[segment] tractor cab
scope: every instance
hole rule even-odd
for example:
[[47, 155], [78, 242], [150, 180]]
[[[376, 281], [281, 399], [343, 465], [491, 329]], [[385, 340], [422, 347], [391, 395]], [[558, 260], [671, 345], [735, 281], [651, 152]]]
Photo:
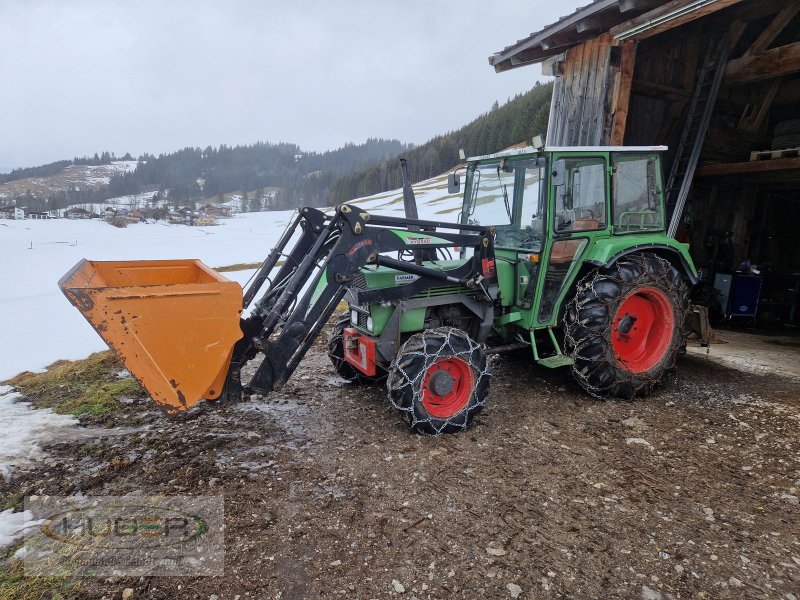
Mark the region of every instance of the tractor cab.
[[[522, 309], [521, 320], [527, 330], [556, 326], [560, 306], [582, 266], [600, 252], [603, 264], [618, 250], [636, 244], [664, 244], [664, 214], [660, 154], [666, 147], [587, 147], [583, 148], [530, 148], [471, 158], [468, 162], [460, 223], [467, 225], [492, 225], [496, 230], [495, 247], [498, 258], [498, 275], [503, 293], [503, 304]], [[450, 178], [450, 190], [461, 186], [456, 174]]]

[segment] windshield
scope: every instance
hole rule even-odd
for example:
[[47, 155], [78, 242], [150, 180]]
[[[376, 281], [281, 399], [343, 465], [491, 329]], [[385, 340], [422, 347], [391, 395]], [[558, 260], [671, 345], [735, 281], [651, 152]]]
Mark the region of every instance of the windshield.
[[496, 241], [497, 246], [536, 250], [540, 250], [544, 235], [544, 217], [545, 203], [540, 184], [545, 160], [522, 159], [514, 161], [509, 160], [475, 166], [469, 171], [462, 223], [480, 225], [491, 225], [497, 228]]

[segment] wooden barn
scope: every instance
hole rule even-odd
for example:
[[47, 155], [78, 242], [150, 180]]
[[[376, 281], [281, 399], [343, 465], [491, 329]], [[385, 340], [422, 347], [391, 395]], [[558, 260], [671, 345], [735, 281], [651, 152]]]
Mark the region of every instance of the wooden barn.
[[668, 145], [663, 176], [671, 234], [690, 243], [696, 264], [702, 268], [708, 290], [723, 315], [734, 316], [737, 292], [758, 295], [757, 314], [746, 314], [767, 325], [797, 325], [800, 280], [800, 0], [597, 0], [489, 57], [489, 62], [499, 72], [538, 63], [545, 75], [556, 76], [547, 140], [548, 146], [627, 145]]

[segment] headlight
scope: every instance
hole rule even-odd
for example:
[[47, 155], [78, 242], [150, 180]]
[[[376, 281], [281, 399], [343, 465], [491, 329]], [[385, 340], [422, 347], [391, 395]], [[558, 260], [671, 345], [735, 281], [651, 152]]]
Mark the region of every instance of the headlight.
[[366, 322], [366, 327], [369, 332], [373, 332], [373, 320], [371, 316], [368, 316]]
[[354, 309], [352, 309], [350, 315], [351, 325], [356, 326], [358, 323], [358, 313], [359, 312]]

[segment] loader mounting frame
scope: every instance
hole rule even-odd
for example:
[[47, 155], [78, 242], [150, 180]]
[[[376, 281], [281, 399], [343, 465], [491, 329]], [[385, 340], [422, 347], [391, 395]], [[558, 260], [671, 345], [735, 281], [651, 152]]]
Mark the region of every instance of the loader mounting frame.
[[[226, 399], [238, 400], [243, 393], [265, 394], [281, 388], [292, 374], [364, 267], [370, 265], [389, 267], [418, 278], [409, 283], [386, 289], [359, 291], [364, 300], [413, 302], [412, 297], [427, 289], [444, 284], [463, 286], [477, 291], [475, 299], [491, 308], [497, 296], [497, 280], [494, 268], [494, 228], [490, 227], [371, 215], [354, 205], [339, 205], [332, 216], [310, 207], [300, 209], [253, 278], [243, 297], [243, 308], [248, 308], [263, 286], [268, 285], [248, 317], [240, 321], [244, 337], [235, 344], [223, 394]], [[442, 271], [421, 263], [420, 255], [435, 255], [436, 249], [454, 247], [473, 248], [472, 257], [459, 267]], [[264, 355], [263, 361], [248, 381], [242, 382], [242, 367], [260, 353]], [[384, 254], [390, 252], [401, 253], [414, 250], [415, 261], [397, 260]], [[302, 230], [299, 240], [287, 254], [286, 248], [298, 228]]]

